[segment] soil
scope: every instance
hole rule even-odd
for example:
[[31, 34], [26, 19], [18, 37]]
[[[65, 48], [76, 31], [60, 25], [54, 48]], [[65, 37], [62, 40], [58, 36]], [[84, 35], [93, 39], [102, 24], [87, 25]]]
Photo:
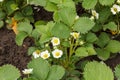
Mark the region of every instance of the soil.
[[49, 12], [45, 10], [44, 9], [43, 7], [35, 6], [33, 6], [33, 10], [34, 16], [35, 21], [43, 20], [44, 21], [48, 21], [53, 20], [53, 16], [52, 18], [53, 14], [52, 12]]
[[[27, 53], [28, 47], [32, 46], [33, 44], [34, 46], [34, 41], [33, 43], [32, 39], [28, 38], [25, 39], [23, 45], [24, 46], [17, 46], [17, 44], [15, 42], [15, 35], [13, 31], [11, 30], [9, 30], [4, 27], [5, 28], [0, 29], [0, 66], [1, 66], [5, 64], [11, 64], [15, 66], [21, 71], [26, 68], [27, 63], [31, 60], [31, 56], [28, 56]], [[48, 21], [52, 20], [52, 16], [53, 14], [44, 10], [42, 7], [39, 7], [39, 10], [37, 9], [34, 10], [35, 15], [34, 13], [35, 22], [36, 21], [40, 20], [44, 20]], [[110, 69], [111, 67], [113, 71], [114, 69], [114, 67], [118, 64], [120, 64], [120, 54], [117, 54], [117, 56], [113, 58], [106, 61], [105, 62], [109, 67], [110, 65]], [[81, 9], [81, 5], [78, 5], [77, 7], [77, 11], [78, 15], [81, 15], [84, 11], [85, 10]], [[97, 60], [95, 59], [99, 60], [94, 56], [90, 57], [88, 58], [93, 60], [93, 59]]]
[[27, 64], [31, 59], [31, 57], [27, 55], [27, 51], [28, 47], [33, 45], [33, 41], [29, 38], [26, 38], [24, 41], [23, 46], [17, 46], [15, 42], [15, 36], [14, 32], [6, 29], [7, 28], [4, 28], [0, 29], [0, 66], [4, 65], [5, 64], [11, 64], [15, 66], [20, 69], [20, 71], [24, 69], [24, 67], [25, 69]]

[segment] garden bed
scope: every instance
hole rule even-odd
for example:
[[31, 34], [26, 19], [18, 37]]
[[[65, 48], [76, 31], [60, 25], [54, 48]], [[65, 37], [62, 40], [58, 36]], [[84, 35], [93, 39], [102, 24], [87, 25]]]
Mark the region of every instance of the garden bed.
[[[115, 0], [110, 1], [109, 3], [105, 3], [106, 0], [102, 1], [100, 0], [98, 1], [88, 2], [89, 0], [74, 0], [70, 0], [70, 2], [66, 0], [62, 2], [58, 0], [53, 0], [46, 1], [42, 3], [35, 1], [29, 0], [29, 3], [25, 1], [25, 3], [20, 1], [17, 2], [11, 1], [0, 4], [1, 7], [2, 5], [4, 10], [0, 9], [2, 11], [0, 14], [2, 14], [1, 20], [2, 25], [0, 25], [0, 55], [0, 79], [4, 80], [4, 75], [9, 74], [7, 73], [2, 74], [2, 72], [9, 72], [9, 70], [13, 70], [14, 75], [11, 74], [12, 77], [17, 80], [89, 80], [89, 78], [95, 80], [95, 76], [91, 73], [97, 74], [97, 79], [101, 80], [102, 76], [104, 79], [102, 80], [116, 80], [120, 78], [119, 72], [120, 70], [120, 53], [119, 55], [120, 49], [120, 38], [119, 15], [119, 11], [115, 13], [112, 10], [114, 7], [113, 3], [120, 7], [118, 2], [115, 2]], [[11, 4], [10, 8], [14, 11], [10, 11], [6, 3]], [[10, 78], [8, 76], [5, 80]], [[8, 13], [4, 13], [8, 10]]]

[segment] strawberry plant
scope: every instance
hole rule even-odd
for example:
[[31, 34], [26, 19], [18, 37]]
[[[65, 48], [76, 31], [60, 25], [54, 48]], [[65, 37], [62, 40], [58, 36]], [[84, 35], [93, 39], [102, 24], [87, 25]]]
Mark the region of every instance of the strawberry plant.
[[[34, 42], [34, 46], [29, 47], [28, 51], [28, 55], [31, 55], [32, 59], [28, 64], [27, 69], [23, 70], [23, 74], [27, 75], [27, 77], [24, 77], [23, 80], [81, 80], [79, 79], [86, 80], [113, 80], [114, 78], [112, 70], [103, 62], [113, 57], [118, 53], [120, 52], [120, 41], [117, 39], [120, 35], [120, 27], [119, 22], [120, 22], [119, 18], [120, 6], [120, 1], [118, 0], [91, 0], [93, 1], [87, 0], [8, 0], [2, 0], [4, 1], [0, 1], [0, 28], [2, 28], [5, 24], [8, 29], [13, 30], [16, 35], [15, 42], [16, 40], [17, 45], [22, 46], [25, 38], [28, 37], [32, 38]], [[53, 13], [53, 20], [49, 21], [37, 20], [34, 19], [34, 10], [35, 6], [38, 10], [39, 12], [39, 7], [43, 7], [46, 11]], [[94, 61], [92, 62], [89, 61], [83, 64], [79, 65], [84, 67], [82, 68], [77, 68], [79, 67], [76, 63], [80, 61], [85, 58], [93, 55], [97, 56], [97, 57], [101, 62]], [[77, 13], [76, 6], [77, 4], [81, 4], [84, 11], [82, 14]], [[116, 71], [115, 72], [119, 79], [119, 77], [118, 72]], [[5, 79], [3, 78], [2, 80], [7, 80], [7, 78]], [[19, 76], [16, 76], [17, 80]], [[0, 76], [5, 76], [1, 74]], [[116, 70], [119, 70], [117, 67]], [[8, 67], [5, 69], [9, 69]], [[18, 69], [16, 72], [17, 73]]]

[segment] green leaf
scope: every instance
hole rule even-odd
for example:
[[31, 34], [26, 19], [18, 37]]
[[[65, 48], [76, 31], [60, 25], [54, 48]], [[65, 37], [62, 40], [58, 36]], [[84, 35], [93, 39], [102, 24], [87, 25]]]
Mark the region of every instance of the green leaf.
[[31, 24], [27, 22], [22, 22], [18, 23], [18, 28], [17, 26], [18, 31], [23, 31], [29, 34], [30, 35], [32, 31], [33, 28]]
[[86, 48], [87, 53], [88, 51], [88, 55], [95, 55], [96, 53], [96, 52], [93, 46], [89, 46], [87, 47]]
[[28, 51], [28, 55], [32, 55], [33, 53], [36, 49], [35, 47], [29, 47]]
[[47, 80], [60, 80], [62, 78], [65, 73], [65, 69], [62, 67], [57, 65], [53, 65], [50, 69], [50, 72], [49, 72]]
[[108, 0], [110, 1], [106, 0], [99, 0], [100, 4], [105, 5], [111, 5], [116, 1], [114, 0]]
[[115, 75], [117, 78], [117, 80], [120, 80], [120, 64], [116, 66], [115, 69]]
[[65, 80], [80, 80], [78, 77], [74, 76], [70, 77], [69, 77]]
[[109, 22], [109, 23], [103, 26], [104, 31], [105, 30], [108, 29], [112, 31], [118, 30], [117, 29], [117, 25], [113, 22]]
[[13, 3], [15, 4], [11, 4], [10, 6], [12, 10], [15, 10], [19, 9], [17, 4]]
[[70, 47], [70, 45], [69, 41], [62, 41], [62, 45], [65, 47]]
[[33, 14], [33, 11], [31, 6], [26, 6], [26, 7], [22, 9], [22, 13], [27, 16], [29, 16]]
[[16, 36], [15, 40], [17, 44], [17, 45], [21, 46], [23, 42], [23, 40], [29, 35], [24, 32], [19, 32]]
[[54, 21], [59, 22], [60, 22], [60, 17], [58, 11], [55, 11], [53, 15], [53, 17]]
[[49, 0], [49, 1], [54, 3], [57, 4], [61, 3], [63, 1], [59, 0]]
[[36, 58], [38, 59], [33, 59], [32, 61], [28, 63], [28, 68], [33, 68], [33, 74], [37, 79], [42, 80], [46, 80], [48, 74], [50, 69], [50, 67], [49, 63], [45, 60], [44, 60], [41, 58]]
[[83, 0], [82, 4], [83, 8], [88, 9], [94, 9], [95, 5], [97, 4], [97, 0]]
[[101, 24], [95, 24], [95, 25], [92, 29], [93, 32], [97, 32], [101, 30], [103, 29], [101, 28], [103, 28]]
[[33, 77], [28, 77], [30, 78], [25, 78], [22, 80], [39, 80]]
[[36, 40], [38, 40], [40, 37], [40, 35], [37, 30], [38, 29], [34, 29], [32, 32], [32, 37]]
[[104, 49], [97, 48], [96, 50], [98, 58], [100, 58], [100, 59], [105, 61], [106, 60], [110, 57], [110, 52]]
[[5, 10], [8, 15], [10, 15], [17, 9], [12, 9], [12, 7], [10, 6], [15, 5], [15, 1], [13, 0], [8, 0], [10, 1], [5, 1], [7, 2], [3, 3]]
[[69, 27], [64, 24], [60, 23], [56, 23], [51, 31], [52, 31], [52, 34], [57, 37], [62, 38], [68, 38], [70, 35], [70, 29], [68, 28]]
[[108, 7], [103, 8], [101, 9], [100, 7], [99, 17], [98, 21], [103, 24], [104, 23], [106, 22], [111, 14], [110, 8]]
[[48, 22], [47, 25], [42, 25], [36, 24], [35, 26], [37, 31], [41, 34], [46, 34], [50, 35], [51, 33], [51, 31], [55, 23], [51, 21], [52, 22]]
[[115, 53], [120, 52], [120, 42], [115, 40], [111, 40], [107, 43], [109, 44], [104, 48], [107, 50], [113, 53]]
[[15, 67], [11, 65], [5, 65], [1, 67], [0, 68], [0, 80], [17, 80], [20, 76], [20, 71]]
[[35, 27], [36, 27], [40, 25], [46, 25], [46, 21], [40, 20], [35, 22]]
[[39, 43], [44, 43], [50, 40], [52, 36], [50, 34], [49, 36], [49, 32], [48, 34], [42, 34], [40, 38]]
[[99, 37], [99, 38], [96, 43], [98, 46], [103, 48], [110, 40], [109, 35], [106, 33], [102, 32]]
[[93, 42], [97, 40], [98, 39], [96, 35], [93, 33], [91, 32], [87, 34], [86, 39], [87, 42]]
[[57, 11], [57, 5], [48, 1], [45, 7], [44, 8], [48, 11], [52, 11], [50, 12]]
[[22, 13], [20, 12], [16, 12], [14, 16], [15, 20], [19, 20], [17, 21], [24, 19], [24, 17]]
[[94, 49], [93, 45], [89, 44], [84, 47], [80, 47], [76, 49], [75, 54], [76, 56], [80, 57], [84, 57], [92, 55], [95, 55], [96, 53], [95, 49]]
[[16, 80], [23, 80], [21, 77]]
[[91, 62], [88, 62], [85, 66], [84, 71], [83, 75], [84, 73], [84, 79], [87, 80], [102, 80], [100, 79], [105, 80], [114, 80], [114, 76], [112, 70], [108, 67], [102, 62], [103, 63], [99, 63], [95, 61]]
[[46, 2], [48, 1], [44, 0], [29, 0], [29, 4], [32, 4], [38, 6], [46, 6]]
[[[87, 17], [80, 17], [75, 23], [73, 27], [74, 30], [79, 32], [82, 33], [86, 33], [94, 27], [95, 23]], [[86, 23], [87, 23], [87, 24], [86, 25]]]
[[76, 68], [82, 70], [84, 70], [85, 65], [90, 61], [86, 60], [83, 60], [85, 61], [81, 61], [77, 64]]
[[84, 57], [88, 56], [88, 53], [85, 47], [81, 47], [77, 48], [77, 50], [75, 51], [75, 55], [79, 57]]
[[27, 14], [24, 18], [24, 19], [25, 22], [29, 22], [34, 23], [35, 22], [33, 16], [34, 15], [29, 15], [28, 17]]
[[66, 7], [61, 9], [60, 9], [58, 13], [58, 14], [60, 17], [61, 21], [69, 26], [71, 26], [75, 23], [74, 22], [76, 16], [76, 12], [75, 9]]
[[0, 28], [2, 28], [4, 24], [4, 22], [2, 21], [0, 21]]
[[1, 9], [0, 12], [0, 20], [4, 19], [6, 15], [5, 12], [4, 13]]
[[76, 10], [75, 4], [73, 0], [64, 0], [61, 5], [60, 3], [58, 6], [58, 8], [62, 9], [60, 8], [70, 8], [74, 10]]
[[[75, 77], [77, 77], [76, 80], [79, 76], [80, 78], [80, 72], [76, 69], [74, 69], [67, 72], [71, 73], [69, 74], [72, 75]], [[79, 67], [81, 66], [76, 65]], [[71, 75], [71, 77], [72, 77], [72, 76]]]
[[[41, 33], [41, 36], [39, 42], [39, 43], [43, 43], [49, 41], [51, 39], [52, 33], [51, 32], [54, 25], [55, 24], [51, 21], [52, 22], [48, 22], [47, 25], [38, 25], [38, 24], [34, 26], [36, 26], [36, 30], [40, 35]], [[36, 33], [36, 35], [37, 35], [37, 34]]]

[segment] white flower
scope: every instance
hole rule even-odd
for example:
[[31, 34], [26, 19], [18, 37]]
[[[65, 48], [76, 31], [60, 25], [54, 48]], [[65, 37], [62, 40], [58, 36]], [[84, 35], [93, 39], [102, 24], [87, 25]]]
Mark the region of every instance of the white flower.
[[50, 57], [50, 52], [49, 54], [48, 50], [46, 50], [40, 53], [41, 58], [46, 59]]
[[75, 18], [75, 20], [79, 19], [79, 18], [78, 14]]
[[97, 20], [99, 18], [99, 14], [94, 10], [92, 10], [92, 14]]
[[60, 44], [60, 39], [56, 37], [53, 37], [51, 41], [54, 47], [55, 46], [56, 46]]
[[91, 15], [90, 20], [94, 20], [95, 19], [93, 15], [92, 17]]
[[34, 69], [26, 69], [22, 70], [23, 74], [31, 74], [33, 70]]
[[0, 2], [3, 2], [5, 0], [0, 0]]
[[117, 0], [117, 3], [120, 4], [120, 0]]
[[80, 41], [80, 45], [83, 45], [84, 43], [84, 41]]
[[73, 32], [69, 34], [72, 35], [74, 38], [75, 39], [79, 38], [79, 34], [81, 34], [77, 32]]
[[54, 49], [56, 50], [52, 51], [52, 54], [54, 58], [59, 58], [63, 55], [63, 51], [58, 49]]
[[35, 58], [41, 57], [40, 56], [40, 50], [37, 50], [33, 52], [34, 59]]
[[111, 11], [114, 15], [119, 12], [120, 12], [120, 6], [115, 4], [114, 4], [112, 8], [111, 7]]

